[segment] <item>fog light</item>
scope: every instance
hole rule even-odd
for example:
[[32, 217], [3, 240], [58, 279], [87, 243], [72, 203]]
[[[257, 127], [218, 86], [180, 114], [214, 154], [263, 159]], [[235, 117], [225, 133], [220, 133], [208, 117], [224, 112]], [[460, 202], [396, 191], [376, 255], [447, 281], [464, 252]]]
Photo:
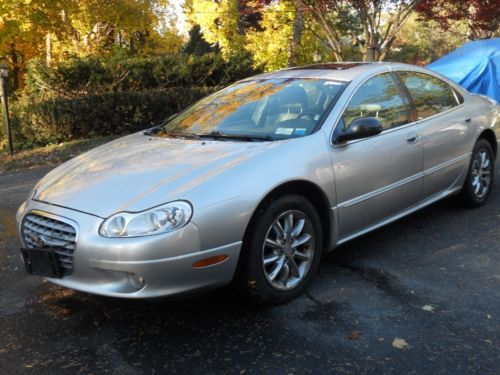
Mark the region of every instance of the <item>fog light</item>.
[[144, 286], [145, 285], [145, 281], [143, 277], [137, 274], [133, 273], [127, 273], [127, 277], [128, 281], [132, 286], [134, 288], [138, 290], [142, 289]]

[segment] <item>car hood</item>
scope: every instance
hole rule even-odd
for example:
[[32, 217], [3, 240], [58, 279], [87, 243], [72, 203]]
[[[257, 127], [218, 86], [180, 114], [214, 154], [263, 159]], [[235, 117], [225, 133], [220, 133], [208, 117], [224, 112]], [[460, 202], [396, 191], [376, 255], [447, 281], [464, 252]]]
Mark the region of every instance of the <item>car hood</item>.
[[274, 146], [279, 142], [247, 142], [187, 140], [189, 139], [152, 137], [137, 133], [96, 148], [65, 163], [47, 174], [37, 185], [34, 199], [40, 201], [81, 211], [105, 218], [117, 212], [123, 211], [138, 212], [173, 200], [186, 199], [189, 191], [201, 185], [207, 180], [219, 175]]

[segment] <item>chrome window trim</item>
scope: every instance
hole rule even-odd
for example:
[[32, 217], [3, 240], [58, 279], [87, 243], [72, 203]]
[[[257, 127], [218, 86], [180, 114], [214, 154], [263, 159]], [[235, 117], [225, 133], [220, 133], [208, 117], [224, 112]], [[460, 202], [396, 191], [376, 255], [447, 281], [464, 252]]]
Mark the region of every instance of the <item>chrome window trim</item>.
[[453, 111], [460, 109], [463, 107], [464, 107], [465, 101], [464, 102], [464, 103], [458, 105], [450, 109], [425, 118], [418, 119], [416, 122], [417, 123], [422, 123], [428, 120], [430, 120], [442, 115], [450, 113]]

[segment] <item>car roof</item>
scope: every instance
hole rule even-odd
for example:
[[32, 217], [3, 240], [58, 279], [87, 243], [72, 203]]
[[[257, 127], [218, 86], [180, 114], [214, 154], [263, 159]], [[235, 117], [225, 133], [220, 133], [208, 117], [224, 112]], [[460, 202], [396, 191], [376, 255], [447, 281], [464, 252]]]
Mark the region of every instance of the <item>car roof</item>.
[[331, 62], [315, 64], [290, 68], [273, 72], [262, 74], [245, 79], [247, 80], [281, 78], [307, 78], [328, 79], [349, 82], [361, 75], [371, 72], [375, 73], [394, 70], [414, 70], [430, 72], [426, 70], [413, 65], [399, 63], [385, 62], [343, 62], [339, 63]]

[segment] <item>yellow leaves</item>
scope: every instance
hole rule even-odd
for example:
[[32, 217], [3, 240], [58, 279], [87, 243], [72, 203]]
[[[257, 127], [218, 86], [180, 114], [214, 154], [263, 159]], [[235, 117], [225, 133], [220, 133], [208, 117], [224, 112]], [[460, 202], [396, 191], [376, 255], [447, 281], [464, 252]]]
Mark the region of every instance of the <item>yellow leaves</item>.
[[[273, 2], [264, 9], [262, 19], [260, 23], [261, 30], [252, 29], [247, 32], [247, 42], [245, 48], [252, 54], [256, 67], [264, 66], [265, 71], [272, 71], [287, 67], [290, 53], [290, 45], [293, 33], [293, 28], [295, 21], [295, 8], [292, 1], [285, 1]], [[312, 63], [314, 51], [317, 51], [328, 60], [328, 53], [325, 49], [324, 45], [314, 34], [318, 34], [317, 26], [312, 22], [311, 15], [306, 12], [303, 16], [304, 21], [308, 26], [302, 29], [301, 39], [296, 54], [297, 61], [294, 62], [298, 65]]]
[[290, 6], [284, 2], [278, 2], [270, 5], [264, 14], [260, 24], [264, 31], [250, 30], [247, 34], [248, 41], [246, 47], [253, 55], [256, 66], [264, 65], [266, 70], [271, 71], [286, 67], [288, 63], [289, 44], [292, 36], [292, 29], [294, 16], [294, 12], [288, 12]]
[[188, 6], [187, 13], [188, 20], [193, 24], [199, 25], [202, 33], [206, 41], [213, 45], [218, 44], [224, 56], [228, 56], [233, 53], [243, 50], [245, 39], [239, 32], [239, 17], [238, 0], [222, 0], [218, 1], [208, 0], [192, 0]]
[[[44, 56], [47, 51], [44, 39], [47, 34], [51, 34], [51, 53], [55, 60], [63, 59], [68, 55], [84, 55], [90, 53], [101, 53], [100, 47], [95, 45], [100, 40], [104, 40], [108, 44], [118, 43], [120, 33], [122, 42], [129, 43], [131, 38], [143, 38], [136, 42], [136, 48], [143, 48], [148, 47], [148, 37], [156, 38], [156, 43], [161, 43], [158, 25], [165, 23], [165, 8], [170, 0], [114, 0], [110, 1], [92, 0], [61, 0], [57, 1], [35, 0], [0, 0], [0, 43], [8, 45], [15, 42], [17, 51], [27, 59], [33, 58], [20, 48], [25, 44], [31, 44], [36, 48], [37, 56]], [[178, 46], [169, 46], [167, 50], [178, 50]], [[103, 34], [101, 39], [97, 34]]]

